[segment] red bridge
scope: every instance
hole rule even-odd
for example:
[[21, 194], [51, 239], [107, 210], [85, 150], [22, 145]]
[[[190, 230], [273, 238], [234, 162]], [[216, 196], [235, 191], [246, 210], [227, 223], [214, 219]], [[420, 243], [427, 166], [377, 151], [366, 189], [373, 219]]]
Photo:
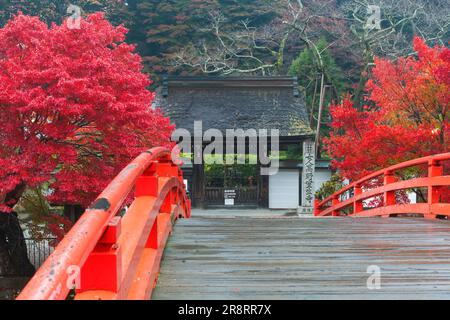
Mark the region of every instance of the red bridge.
[[[76, 299], [144, 299], [150, 297], [157, 278], [161, 257], [173, 224], [179, 218], [188, 218], [190, 214], [190, 202], [186, 197], [181, 169], [170, 161], [170, 152], [162, 148], [156, 148], [142, 154], [121, 171], [69, 232], [22, 292], [18, 299], [66, 299], [72, 287], [76, 288]], [[134, 187], [134, 199], [123, 217], [119, 214]]]
[[[305, 218], [282, 216], [272, 213], [239, 214], [198, 211], [191, 219], [179, 220], [173, 236], [168, 242], [174, 223], [180, 218], [189, 218], [191, 210], [183, 182], [181, 170], [170, 159], [169, 150], [157, 148], [142, 154], [126, 167], [109, 185], [66, 236], [21, 293], [18, 299], [66, 299], [73, 292], [76, 299], [240, 299], [427, 298], [450, 298], [450, 226], [448, 220], [450, 205], [442, 200], [449, 195], [450, 176], [444, 174], [443, 166], [450, 158], [450, 153], [405, 162], [374, 173], [348, 186], [316, 205], [314, 218]], [[426, 190], [426, 203], [398, 203], [399, 196], [408, 194], [411, 189]], [[427, 172], [426, 176], [407, 180], [401, 177], [405, 169]], [[371, 286], [371, 273], [374, 269], [379, 271], [380, 285]], [[405, 219], [380, 219], [375, 217], [401, 217]], [[348, 217], [370, 217], [366, 219], [352, 219]], [[418, 219], [419, 215], [428, 219]]]
[[[441, 198], [444, 194], [449, 195], [450, 176], [444, 176], [444, 162], [450, 160], [450, 153], [447, 153], [414, 160], [395, 165], [383, 170], [378, 171], [367, 176], [358, 181], [351, 184], [321, 202], [316, 202], [315, 216], [339, 216], [346, 211], [345, 215], [356, 217], [372, 217], [377, 216], [386, 217], [413, 214], [420, 214], [426, 218], [433, 218], [450, 216], [450, 203], [441, 203]], [[397, 204], [396, 193], [403, 191], [406, 193], [411, 189], [426, 189], [427, 195], [427, 203], [404, 204]], [[405, 180], [399, 180], [399, 175], [396, 175], [397, 172], [409, 169], [420, 169], [425, 168], [428, 176]], [[366, 199], [380, 196], [384, 205], [371, 208], [365, 209], [363, 204]], [[370, 188], [371, 183], [383, 180], [383, 186], [380, 187]]]

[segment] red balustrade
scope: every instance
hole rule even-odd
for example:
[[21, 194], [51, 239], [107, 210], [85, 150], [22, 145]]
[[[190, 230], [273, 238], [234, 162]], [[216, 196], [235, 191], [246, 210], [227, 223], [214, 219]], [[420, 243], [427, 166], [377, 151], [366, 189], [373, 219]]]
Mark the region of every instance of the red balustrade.
[[[75, 299], [150, 299], [159, 271], [160, 263], [167, 239], [172, 230], [173, 223], [179, 218], [188, 218], [190, 214], [190, 201], [187, 197], [181, 169], [171, 161], [169, 150], [162, 148], [154, 148], [142, 154], [123, 169], [86, 211], [60, 243], [20, 294], [18, 300], [36, 299], [45, 300], [66, 299], [71, 290], [75, 289]], [[134, 192], [134, 198], [123, 217], [124, 205], [131, 192]]]
[[[421, 215], [426, 218], [450, 217], [450, 203], [444, 203], [444, 199], [450, 198], [450, 175], [444, 175], [444, 163], [450, 160], [450, 153], [445, 153], [404, 162], [373, 173], [345, 187], [321, 202], [316, 199], [314, 216], [336, 216], [369, 217], [379, 216], [384, 217], [403, 215]], [[408, 193], [412, 189], [427, 189], [426, 202], [410, 203], [399, 203], [397, 196], [399, 192]], [[406, 169], [419, 168], [416, 172], [420, 172], [420, 168], [428, 166], [426, 177], [417, 177], [406, 180], [399, 179], [398, 173]], [[378, 205], [368, 205], [368, 200], [376, 198], [380, 200]], [[376, 187], [372, 188], [368, 187], [375, 182]], [[377, 182], [381, 182], [382, 186], [377, 186]]]

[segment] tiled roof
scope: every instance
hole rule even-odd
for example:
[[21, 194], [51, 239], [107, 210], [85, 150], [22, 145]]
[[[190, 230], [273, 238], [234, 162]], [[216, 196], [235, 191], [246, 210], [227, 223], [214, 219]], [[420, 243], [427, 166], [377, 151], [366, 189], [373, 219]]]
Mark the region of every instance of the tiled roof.
[[165, 114], [170, 117], [177, 127], [187, 129], [192, 132], [194, 121], [202, 120], [204, 130], [214, 128], [223, 131], [227, 129], [279, 129], [281, 136], [310, 136], [315, 134], [309, 125], [308, 115], [303, 96], [298, 91], [296, 78], [290, 77], [173, 77], [167, 79], [158, 99], [158, 103]]

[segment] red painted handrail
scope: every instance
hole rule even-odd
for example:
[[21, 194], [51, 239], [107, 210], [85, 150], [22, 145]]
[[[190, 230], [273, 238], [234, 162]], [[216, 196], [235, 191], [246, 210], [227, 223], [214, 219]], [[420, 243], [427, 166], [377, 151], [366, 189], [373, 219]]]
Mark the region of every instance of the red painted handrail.
[[[188, 218], [190, 214], [190, 201], [186, 195], [182, 172], [170, 159], [170, 151], [163, 148], [155, 148], [143, 153], [122, 170], [87, 210], [60, 243], [20, 294], [18, 300], [47, 300], [66, 299], [70, 291], [75, 288], [75, 299], [150, 299], [158, 275], [161, 258], [168, 237], [172, 229], [173, 222], [180, 217]], [[134, 188], [134, 199], [124, 216], [119, 215], [125, 201]]]
[[[407, 161], [373, 173], [349, 185], [335, 193], [321, 202], [316, 199], [314, 211], [314, 216], [343, 216], [342, 211], [347, 210], [351, 211], [346, 216], [359, 217], [371, 217], [376, 216], [389, 217], [393, 215], [422, 214], [425, 218], [435, 218], [438, 216], [450, 216], [450, 203], [441, 203], [441, 197], [448, 194], [450, 183], [450, 176], [444, 175], [443, 162], [450, 160], [450, 153], [445, 153]], [[412, 188], [427, 188], [428, 192], [427, 203], [399, 204], [396, 203], [396, 191], [405, 191]], [[396, 171], [423, 165], [428, 165], [428, 176], [408, 180], [398, 181], [395, 175]], [[381, 207], [369, 208], [364, 208], [363, 201], [377, 196], [383, 196], [383, 204]], [[365, 190], [363, 186], [375, 179], [383, 179], [383, 186]], [[352, 194], [348, 199], [342, 199], [346, 193]]]

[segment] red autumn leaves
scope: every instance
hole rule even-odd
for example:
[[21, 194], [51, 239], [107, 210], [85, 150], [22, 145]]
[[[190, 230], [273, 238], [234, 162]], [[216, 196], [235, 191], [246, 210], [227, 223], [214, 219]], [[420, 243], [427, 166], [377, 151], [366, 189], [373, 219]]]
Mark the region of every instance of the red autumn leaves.
[[[156, 145], [167, 145], [173, 128], [168, 120], [159, 111], [150, 109], [154, 94], [146, 89], [151, 82], [142, 71], [141, 59], [134, 51], [134, 46], [124, 43], [127, 30], [122, 27], [114, 27], [100, 14], [94, 14], [82, 20], [80, 29], [69, 29], [66, 24], [48, 26], [37, 18], [19, 14], [0, 30], [0, 119], [2, 128], [0, 132], [0, 194], [5, 194], [20, 185], [35, 186], [47, 181], [51, 182], [51, 200], [58, 203], [87, 205], [106, 185], [130, 159], [146, 149]], [[7, 204], [0, 204], [0, 211], [10, 210]]]
[[324, 140], [326, 149], [332, 158], [335, 168], [339, 169], [343, 177], [355, 180], [369, 173], [396, 163], [428, 155], [450, 151], [450, 108], [449, 103], [450, 81], [450, 50], [445, 47], [428, 47], [421, 38], [416, 38], [413, 45], [418, 55], [400, 59], [395, 62], [384, 59], [376, 59], [371, 78], [367, 86], [368, 95], [367, 104], [363, 111], [353, 108], [350, 98], [345, 99], [342, 104], [331, 107], [332, 127], [330, 137]]

